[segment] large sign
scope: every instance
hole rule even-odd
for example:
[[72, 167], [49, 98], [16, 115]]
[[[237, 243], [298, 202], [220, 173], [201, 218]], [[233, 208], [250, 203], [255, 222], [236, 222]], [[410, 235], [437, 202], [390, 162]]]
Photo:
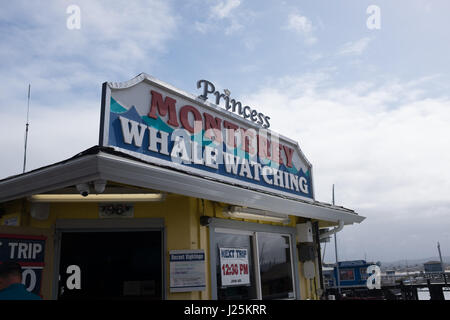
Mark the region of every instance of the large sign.
[[108, 82], [103, 84], [100, 145], [113, 147], [119, 151], [124, 152], [151, 163], [181, 170], [192, 174], [263, 191], [306, 199], [313, 199], [313, 191], [311, 165], [304, 156], [296, 142], [267, 130], [269, 117], [249, 107], [239, 109], [241, 102], [218, 95], [224, 102], [228, 101], [244, 114], [242, 118], [237, 115], [205, 100], [205, 96], [214, 90], [205, 80], [200, 80], [198, 87], [203, 90], [201, 95], [195, 96], [183, 92], [145, 74], [141, 74], [135, 78], [125, 83]]
[[19, 263], [22, 268], [22, 281], [28, 291], [29, 291], [41, 296], [41, 289], [43, 269], [45, 265], [44, 261], [45, 253], [45, 246], [46, 236], [4, 234], [0, 234], [0, 263], [8, 261], [13, 261]]
[[221, 277], [221, 281], [222, 287], [247, 285], [250, 284], [250, 274], [249, 265], [248, 250], [243, 248], [219, 248], [220, 260]]

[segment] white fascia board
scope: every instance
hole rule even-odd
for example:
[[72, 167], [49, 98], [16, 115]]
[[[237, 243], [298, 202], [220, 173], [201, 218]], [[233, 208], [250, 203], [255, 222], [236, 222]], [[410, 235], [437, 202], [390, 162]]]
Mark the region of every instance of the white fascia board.
[[245, 206], [285, 214], [334, 222], [341, 220], [346, 224], [361, 223], [365, 218], [349, 211], [335, 207], [298, 201], [235, 186], [202, 177], [192, 175], [166, 168], [152, 165], [110, 154], [99, 152], [99, 168], [103, 178], [112, 181], [178, 194], [236, 205]]
[[47, 192], [81, 183], [100, 179], [178, 194], [236, 205], [271, 211], [284, 214], [333, 222], [341, 220], [346, 224], [361, 223], [365, 218], [347, 210], [332, 206], [322, 205], [318, 203], [303, 202], [224, 183], [207, 178], [193, 175], [167, 168], [149, 164], [123, 157], [103, 152], [97, 154], [87, 155], [78, 158], [69, 160], [0, 181], [0, 203], [40, 193]]
[[0, 203], [39, 193], [47, 192], [84, 182], [100, 179], [100, 173], [98, 169], [98, 159], [97, 155], [88, 155], [75, 159], [71, 159], [51, 166], [42, 168], [13, 177], [7, 178], [0, 182]]

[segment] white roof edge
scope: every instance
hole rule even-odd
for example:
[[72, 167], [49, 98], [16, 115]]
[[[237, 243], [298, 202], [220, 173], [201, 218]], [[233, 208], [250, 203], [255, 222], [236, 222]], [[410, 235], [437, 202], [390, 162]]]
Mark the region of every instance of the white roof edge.
[[79, 158], [70, 159], [45, 167], [40, 168], [35, 170], [0, 180], [0, 203], [28, 196], [37, 193], [47, 192], [56, 189], [88, 181], [99, 179], [100, 177], [98, 169], [98, 157], [94, 154], [92, 155], [86, 155]]
[[215, 201], [256, 208], [295, 216], [311, 218], [334, 222], [341, 220], [346, 224], [360, 223], [366, 218], [358, 215], [351, 210], [318, 202], [310, 202], [284, 198], [278, 196], [236, 186], [192, 175], [166, 168], [106, 153], [99, 152], [99, 166], [103, 176], [110, 180], [143, 187]]
[[104, 179], [115, 182], [138, 186], [220, 202], [266, 210], [294, 216], [304, 217], [332, 222], [337, 222], [341, 219], [346, 224], [361, 223], [366, 217], [359, 216], [351, 210], [316, 202], [309, 202], [286, 198], [254, 190], [220, 182], [203, 177], [191, 175], [171, 169], [108, 153], [100, 150], [97, 154], [87, 154], [27, 173], [5, 179], [0, 182], [0, 203], [28, 196], [32, 194], [46, 192], [84, 182], [100, 179]]

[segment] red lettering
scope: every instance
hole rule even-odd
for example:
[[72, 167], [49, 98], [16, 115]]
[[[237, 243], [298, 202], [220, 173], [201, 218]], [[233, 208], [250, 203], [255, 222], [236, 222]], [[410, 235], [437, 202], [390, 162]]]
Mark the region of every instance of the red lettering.
[[268, 141], [266, 137], [258, 135], [257, 137], [258, 139], [258, 156], [261, 158], [270, 159], [270, 151]]
[[235, 136], [236, 132], [239, 128], [238, 126], [225, 120], [224, 122], [223, 120], [223, 125], [226, 130], [227, 136], [227, 145], [230, 147], [235, 148], [236, 146], [236, 140]]
[[177, 120], [176, 110], [175, 108], [176, 100], [167, 96], [163, 101], [162, 95], [155, 91], [151, 90], [151, 103], [150, 110], [148, 115], [150, 118], [157, 119], [156, 110], [158, 110], [159, 114], [164, 117], [169, 113], [169, 119], [166, 123], [172, 126], [176, 127], [180, 126]]
[[198, 121], [202, 122], [202, 117], [200, 113], [197, 109], [190, 105], [184, 105], [180, 110], [180, 121], [182, 126], [191, 133], [194, 133], [194, 127], [189, 123], [188, 116], [189, 111], [193, 114], [194, 118], [194, 122]]
[[271, 160], [276, 162], [280, 164], [283, 164], [281, 153], [283, 148], [282, 147], [279, 143], [272, 141], [271, 142]]
[[289, 146], [283, 145], [283, 147], [286, 157], [286, 166], [290, 168], [292, 168], [293, 164], [292, 165], [292, 160], [294, 149], [287, 147]]
[[215, 118], [211, 115], [205, 112], [204, 114], [203, 112], [205, 123], [205, 137], [211, 139], [211, 133], [212, 133], [210, 129], [212, 129], [213, 132], [215, 137], [215, 142], [221, 143], [222, 141], [221, 124], [222, 120], [220, 118], [216, 117]]
[[242, 140], [241, 149], [247, 152], [251, 155], [252, 155], [256, 154], [253, 142], [255, 138], [256, 134], [256, 132], [254, 129], [250, 129], [246, 130], [242, 128], [240, 129]]

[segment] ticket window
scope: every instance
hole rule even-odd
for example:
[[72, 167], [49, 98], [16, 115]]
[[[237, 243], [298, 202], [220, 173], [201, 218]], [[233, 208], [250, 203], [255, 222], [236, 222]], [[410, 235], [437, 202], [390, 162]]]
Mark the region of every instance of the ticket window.
[[[215, 236], [216, 246], [216, 265], [217, 299], [292, 299], [296, 298], [294, 287], [294, 281], [291, 236], [277, 233], [265, 232], [253, 232], [222, 230], [216, 230]], [[249, 271], [247, 275], [246, 271], [246, 263]]]
[[163, 298], [163, 290], [162, 231], [149, 231], [115, 232], [103, 231], [101, 232], [61, 232], [58, 295], [58, 299], [87, 299], [150, 300]]

